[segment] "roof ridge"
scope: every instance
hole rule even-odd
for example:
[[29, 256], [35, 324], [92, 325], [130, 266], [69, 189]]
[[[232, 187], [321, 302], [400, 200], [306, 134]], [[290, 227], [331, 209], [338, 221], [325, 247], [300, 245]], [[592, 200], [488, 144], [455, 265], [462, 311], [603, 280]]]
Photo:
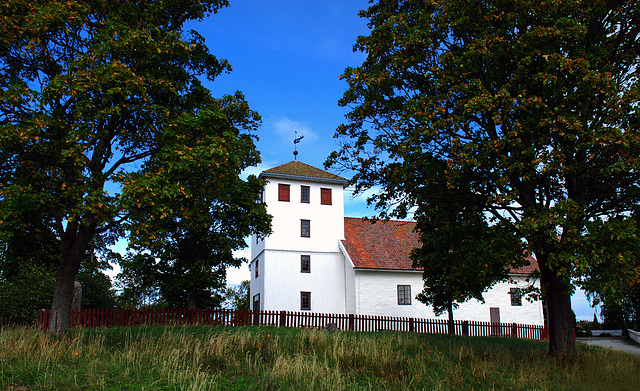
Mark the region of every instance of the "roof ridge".
[[346, 185], [348, 180], [337, 175], [302, 162], [295, 160], [266, 170], [261, 173], [260, 176], [265, 176], [301, 178], [312, 178], [316, 180], [324, 180], [342, 183]]
[[384, 223], [388, 223], [392, 222], [397, 223], [408, 223], [414, 224], [418, 223], [414, 220], [410, 220], [390, 219], [389, 220], [383, 219], [379, 219], [364, 217], [352, 217], [346, 216], [343, 218], [347, 219], [351, 219], [368, 221], [372, 221]]

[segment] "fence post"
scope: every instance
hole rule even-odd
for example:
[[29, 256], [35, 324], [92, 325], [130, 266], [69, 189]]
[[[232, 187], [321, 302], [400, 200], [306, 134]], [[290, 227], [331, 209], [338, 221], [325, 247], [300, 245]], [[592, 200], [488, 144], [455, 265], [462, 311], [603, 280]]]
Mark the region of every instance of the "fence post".
[[415, 318], [411, 317], [409, 319], [409, 332], [413, 332], [415, 331], [414, 328], [414, 319]]
[[549, 331], [548, 327], [544, 326], [540, 331], [540, 340], [548, 340], [549, 338]]
[[468, 336], [469, 334], [469, 322], [465, 320], [465, 321], [462, 322], [462, 335], [464, 336]]
[[350, 331], [354, 331], [355, 327], [354, 314], [349, 314], [349, 329]]
[[279, 327], [285, 327], [286, 323], [286, 312], [285, 310], [281, 310], [280, 313], [279, 323]]
[[455, 333], [454, 321], [450, 319], [447, 321], [448, 327], [448, 334], [452, 335], [456, 334]]
[[511, 327], [511, 336], [512, 338], [516, 338], [517, 336], [517, 324], [514, 322]]

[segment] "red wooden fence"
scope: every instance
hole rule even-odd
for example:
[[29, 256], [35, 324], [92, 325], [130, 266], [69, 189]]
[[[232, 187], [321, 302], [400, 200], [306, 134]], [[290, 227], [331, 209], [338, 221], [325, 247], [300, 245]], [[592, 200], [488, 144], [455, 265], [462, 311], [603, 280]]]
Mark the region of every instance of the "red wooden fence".
[[[71, 328], [80, 326], [88, 328], [117, 326], [122, 327], [145, 325], [224, 325], [228, 326], [249, 325], [269, 325], [283, 327], [312, 328], [324, 328], [333, 323], [339, 330], [362, 331], [379, 331], [383, 330], [446, 334], [451, 330], [455, 335], [474, 336], [496, 336], [542, 340], [548, 339], [548, 330], [542, 326], [511, 323], [497, 323], [454, 320], [451, 328], [448, 320], [348, 314], [333, 314], [302, 312], [233, 310], [209, 308], [205, 309], [95, 309], [73, 310], [71, 316]], [[40, 329], [48, 328], [51, 310], [40, 310], [38, 324]]]

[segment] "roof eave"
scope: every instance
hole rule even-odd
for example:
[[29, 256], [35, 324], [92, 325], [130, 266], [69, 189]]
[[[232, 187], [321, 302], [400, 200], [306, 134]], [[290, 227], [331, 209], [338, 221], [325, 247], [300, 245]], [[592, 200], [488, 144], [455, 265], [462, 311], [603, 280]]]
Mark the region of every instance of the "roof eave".
[[275, 173], [269, 173], [263, 172], [259, 174], [259, 178], [268, 178], [270, 177], [275, 178], [279, 178], [295, 180], [313, 182], [330, 183], [339, 184], [343, 185], [343, 188], [348, 185], [348, 181], [345, 179], [321, 178], [317, 177], [312, 177], [296, 175]]
[[367, 271], [371, 271], [392, 272], [418, 272], [422, 273], [423, 271], [424, 270], [416, 269], [397, 269], [377, 268], [356, 267], [354, 267], [354, 270]]

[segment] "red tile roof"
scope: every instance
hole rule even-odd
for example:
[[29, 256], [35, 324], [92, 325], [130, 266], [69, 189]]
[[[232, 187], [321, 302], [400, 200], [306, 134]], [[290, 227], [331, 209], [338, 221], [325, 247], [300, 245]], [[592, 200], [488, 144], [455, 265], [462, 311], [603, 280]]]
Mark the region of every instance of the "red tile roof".
[[515, 268], [511, 270], [512, 275], [513, 274], [526, 274], [526, 275], [530, 274], [535, 271], [539, 270], [539, 266], [536, 259], [530, 255], [526, 258], [529, 260], [530, 264], [519, 268]]
[[334, 182], [340, 182], [346, 184], [347, 180], [339, 176], [295, 160], [288, 163], [266, 170], [261, 173], [261, 176], [291, 177], [298, 178], [312, 178], [322, 180], [328, 180]]
[[[404, 270], [420, 270], [412, 268], [412, 262], [409, 257], [412, 249], [420, 246], [418, 235], [415, 231], [416, 223], [409, 221], [377, 221], [373, 223], [365, 219], [344, 217], [345, 238], [342, 242], [345, 249], [354, 264], [354, 268], [365, 269]], [[529, 257], [530, 265], [516, 269], [512, 269], [511, 274], [529, 274], [538, 268], [537, 262], [533, 257]]]
[[419, 246], [418, 235], [414, 231], [416, 222], [400, 221], [377, 221], [373, 224], [365, 219], [345, 217], [344, 222], [345, 234], [344, 247], [356, 268], [400, 270], [415, 270], [409, 257], [411, 250]]

